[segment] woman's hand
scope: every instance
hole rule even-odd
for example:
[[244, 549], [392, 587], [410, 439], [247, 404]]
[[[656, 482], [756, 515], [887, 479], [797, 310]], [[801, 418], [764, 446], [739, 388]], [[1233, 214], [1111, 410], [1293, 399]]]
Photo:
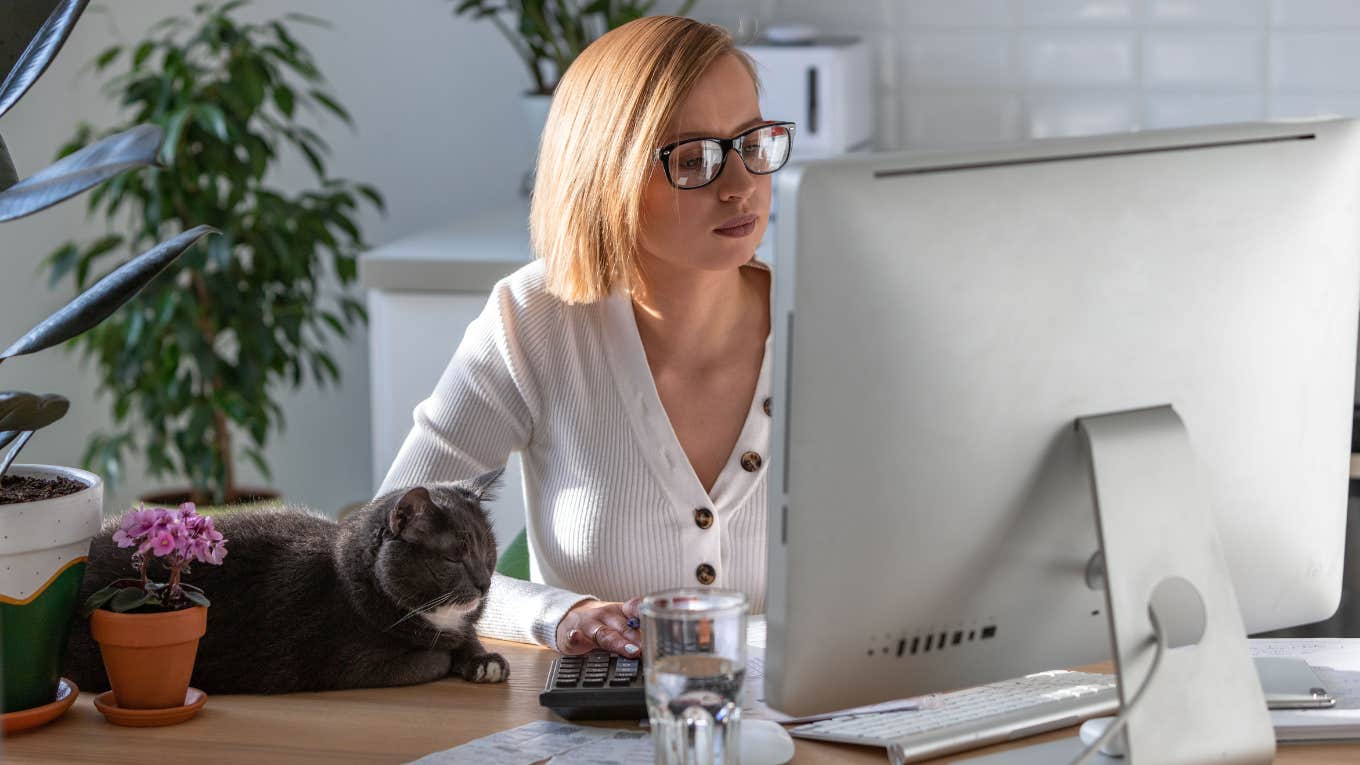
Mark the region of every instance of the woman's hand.
[[567, 655], [578, 655], [600, 648], [625, 657], [635, 658], [641, 655], [641, 635], [637, 627], [629, 627], [629, 619], [634, 620], [632, 624], [638, 624], [640, 619], [639, 606], [642, 598], [634, 598], [625, 602], [606, 602], [595, 600], [584, 601], [572, 608], [557, 626], [557, 645], [560, 652]]

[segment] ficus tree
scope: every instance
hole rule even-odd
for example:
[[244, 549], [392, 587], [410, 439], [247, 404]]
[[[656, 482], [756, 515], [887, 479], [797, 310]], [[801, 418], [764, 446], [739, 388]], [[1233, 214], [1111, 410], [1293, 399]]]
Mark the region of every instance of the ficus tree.
[[[112, 403], [114, 430], [92, 435], [83, 462], [115, 482], [129, 453], [142, 453], [149, 476], [188, 479], [188, 500], [204, 505], [238, 500], [237, 457], [248, 459], [269, 479], [264, 449], [270, 435], [286, 425], [277, 397], [282, 386], [299, 387], [310, 376], [320, 387], [340, 380], [330, 343], [367, 319], [363, 304], [344, 289], [356, 279], [358, 253], [365, 247], [355, 216], [361, 202], [383, 208], [383, 198], [372, 186], [331, 178], [326, 169], [327, 144], [307, 123], [329, 118], [351, 123], [350, 115], [327, 89], [321, 71], [294, 33], [295, 24], [326, 25], [322, 20], [299, 14], [258, 22], [240, 19], [243, 0], [222, 4], [198, 4], [188, 14], [159, 21], [141, 40], [104, 49], [92, 63], [107, 95], [123, 107], [127, 123], [148, 123], [165, 131], [158, 166], [142, 174], [116, 177], [89, 196], [89, 211], [108, 222], [109, 233], [93, 241], [65, 243], [46, 258], [52, 285], [68, 278], [78, 291], [120, 254], [194, 222], [208, 224], [222, 234], [185, 256], [175, 277], [155, 281], [118, 314], [81, 337], [77, 344], [98, 370], [100, 387]], [[315, 176], [307, 189], [291, 193], [274, 185], [269, 172], [286, 151], [299, 152]], [[120, 124], [99, 132], [84, 124], [60, 153], [81, 151], [91, 140], [127, 129]]]

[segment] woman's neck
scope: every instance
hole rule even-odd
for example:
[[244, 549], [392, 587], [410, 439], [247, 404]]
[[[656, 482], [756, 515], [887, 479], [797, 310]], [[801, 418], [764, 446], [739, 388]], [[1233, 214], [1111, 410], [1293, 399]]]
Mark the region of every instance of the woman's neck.
[[762, 318], [755, 327], [752, 323], [768, 305], [759, 292], [759, 283], [748, 276], [743, 268], [720, 271], [707, 271], [677, 268], [667, 263], [652, 260], [646, 264], [645, 284], [633, 292], [632, 301], [639, 332], [649, 357], [653, 360], [683, 358], [701, 367], [708, 361], [731, 357], [732, 352], [754, 334], [753, 329], [762, 329], [761, 338], [768, 332], [767, 321]]

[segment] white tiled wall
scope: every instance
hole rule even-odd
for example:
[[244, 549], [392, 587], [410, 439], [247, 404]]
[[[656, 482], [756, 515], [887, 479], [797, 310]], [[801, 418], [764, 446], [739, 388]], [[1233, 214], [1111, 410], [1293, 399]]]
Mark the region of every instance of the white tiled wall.
[[1326, 114], [1360, 117], [1360, 0], [703, 0], [694, 14], [750, 34], [776, 23], [811, 23], [830, 34], [857, 34], [871, 41], [877, 58], [877, 140], [882, 148], [912, 148]]

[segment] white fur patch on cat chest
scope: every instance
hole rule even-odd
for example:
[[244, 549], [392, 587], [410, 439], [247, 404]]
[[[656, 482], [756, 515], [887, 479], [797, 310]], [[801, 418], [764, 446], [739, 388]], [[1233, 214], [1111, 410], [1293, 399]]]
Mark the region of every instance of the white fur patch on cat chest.
[[453, 630], [461, 628], [465, 625], [467, 614], [475, 610], [480, 603], [480, 599], [464, 604], [450, 604], [425, 613], [423, 617], [434, 626], [443, 630]]

